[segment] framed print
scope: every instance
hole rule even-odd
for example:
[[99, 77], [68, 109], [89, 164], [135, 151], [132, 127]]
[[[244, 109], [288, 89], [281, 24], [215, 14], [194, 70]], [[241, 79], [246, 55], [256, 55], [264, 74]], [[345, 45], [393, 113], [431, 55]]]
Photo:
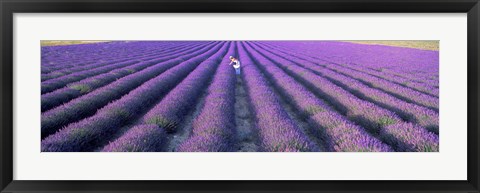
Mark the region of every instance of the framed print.
[[393, 1], [274, 1], [268, 0], [248, 1], [134, 1], [124, 0], [72, 1], [2, 1], [1, 128], [0, 132], [1, 192], [8, 192], [245, 192], [479, 192], [478, 167], [478, 45], [478, 1], [422, 0], [405, 2]]

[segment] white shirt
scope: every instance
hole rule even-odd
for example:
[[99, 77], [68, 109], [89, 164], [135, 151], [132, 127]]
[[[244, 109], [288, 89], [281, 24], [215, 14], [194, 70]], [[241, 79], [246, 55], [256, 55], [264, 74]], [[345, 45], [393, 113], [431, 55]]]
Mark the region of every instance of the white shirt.
[[240, 68], [240, 62], [237, 60], [231, 61], [236, 64], [233, 65], [234, 68]]

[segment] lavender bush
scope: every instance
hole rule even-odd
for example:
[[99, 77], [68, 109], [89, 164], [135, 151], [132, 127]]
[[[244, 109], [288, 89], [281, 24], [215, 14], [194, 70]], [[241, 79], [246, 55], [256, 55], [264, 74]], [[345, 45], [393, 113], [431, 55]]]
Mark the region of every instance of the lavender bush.
[[204, 106], [200, 114], [195, 119], [193, 123], [192, 135], [179, 146], [178, 151], [199, 152], [209, 152], [234, 151], [235, 129], [234, 121], [235, 85], [236, 80], [233, 68], [227, 65], [225, 61], [228, 61], [229, 56], [236, 55], [236, 47], [233, 42], [225, 57], [220, 61], [220, 65], [216, 72], [213, 80], [208, 89], [208, 93], [206, 97]]
[[52, 133], [66, 125], [92, 115], [100, 108], [104, 106], [110, 102], [119, 98], [151, 79], [161, 74], [167, 70], [183, 62], [187, 59], [197, 58], [194, 61], [198, 61], [206, 55], [212, 53], [212, 51], [206, 51], [213, 48], [209, 46], [194, 52], [183, 56], [145, 69], [134, 74], [129, 75], [117, 80], [111, 84], [105, 86], [97, 89], [83, 96], [74, 99], [69, 102], [57, 107], [43, 113], [41, 118], [42, 138]]
[[137, 63], [133, 65], [111, 71], [107, 73], [100, 74], [96, 76], [90, 77], [77, 82], [71, 83], [61, 89], [56, 90], [52, 92], [41, 95], [42, 108], [42, 112], [46, 111], [80, 96], [90, 92], [99, 87], [104, 86], [121, 78], [125, 76], [136, 72], [144, 69], [158, 63], [168, 61], [184, 55], [189, 52], [197, 50], [199, 47], [194, 46], [188, 49], [184, 50], [183, 49], [178, 52], [169, 53], [167, 56], [161, 55], [157, 58], [145, 60]]
[[110, 143], [102, 149], [102, 151], [111, 152], [151, 152], [160, 151], [165, 143], [166, 133], [164, 129], [152, 124], [148, 124], [144, 125], [138, 125], [132, 128], [115, 141]]
[[[439, 152], [440, 127], [439, 122], [439, 80], [438, 51], [423, 50], [393, 46], [372, 45], [335, 41], [112, 41], [99, 43], [53, 46], [41, 46], [41, 123], [41, 152], [79, 152], [83, 151], [120, 152], [154, 152], [169, 151], [192, 152], [229, 152], [244, 151], [289, 152], [325, 151], [332, 152]], [[237, 74], [230, 63], [240, 61], [241, 74]]]

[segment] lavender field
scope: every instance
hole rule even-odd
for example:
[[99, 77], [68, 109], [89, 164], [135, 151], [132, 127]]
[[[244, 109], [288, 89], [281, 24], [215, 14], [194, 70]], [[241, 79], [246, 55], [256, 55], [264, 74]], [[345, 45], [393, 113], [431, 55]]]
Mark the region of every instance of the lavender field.
[[[85, 44], [41, 46], [41, 152], [48, 152], [386, 152], [439, 152], [439, 51], [380, 45], [374, 45], [335, 41], [115, 41]], [[232, 67], [230, 56], [239, 60], [240, 74]]]

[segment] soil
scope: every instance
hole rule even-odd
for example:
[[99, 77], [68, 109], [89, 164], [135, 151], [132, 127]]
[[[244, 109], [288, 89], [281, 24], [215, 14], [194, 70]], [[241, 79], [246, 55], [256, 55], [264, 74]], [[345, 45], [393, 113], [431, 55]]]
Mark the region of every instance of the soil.
[[254, 128], [253, 117], [252, 113], [250, 111], [250, 105], [248, 101], [248, 97], [242, 78], [239, 76], [237, 76], [235, 95], [236, 102], [235, 103], [235, 119], [237, 135], [237, 151], [242, 152], [256, 152], [258, 149], [258, 134]]
[[174, 152], [179, 145], [189, 137], [192, 131], [192, 125], [194, 120], [201, 112], [203, 108], [207, 94], [208, 94], [206, 89], [196, 104], [195, 108], [188, 113], [185, 117], [181, 124], [178, 127], [176, 132], [171, 134], [168, 134], [167, 141], [167, 145], [165, 150], [164, 151], [170, 152]]
[[305, 117], [302, 116], [297, 113], [298, 110], [291, 104], [287, 102], [287, 101], [283, 95], [279, 93], [279, 92], [273, 85], [269, 83], [270, 86], [278, 98], [280, 103], [289, 116], [308, 138], [319, 147], [319, 151], [323, 152], [325, 149], [324, 145], [317, 135], [316, 137], [315, 130], [317, 128], [312, 128], [308, 123]]

